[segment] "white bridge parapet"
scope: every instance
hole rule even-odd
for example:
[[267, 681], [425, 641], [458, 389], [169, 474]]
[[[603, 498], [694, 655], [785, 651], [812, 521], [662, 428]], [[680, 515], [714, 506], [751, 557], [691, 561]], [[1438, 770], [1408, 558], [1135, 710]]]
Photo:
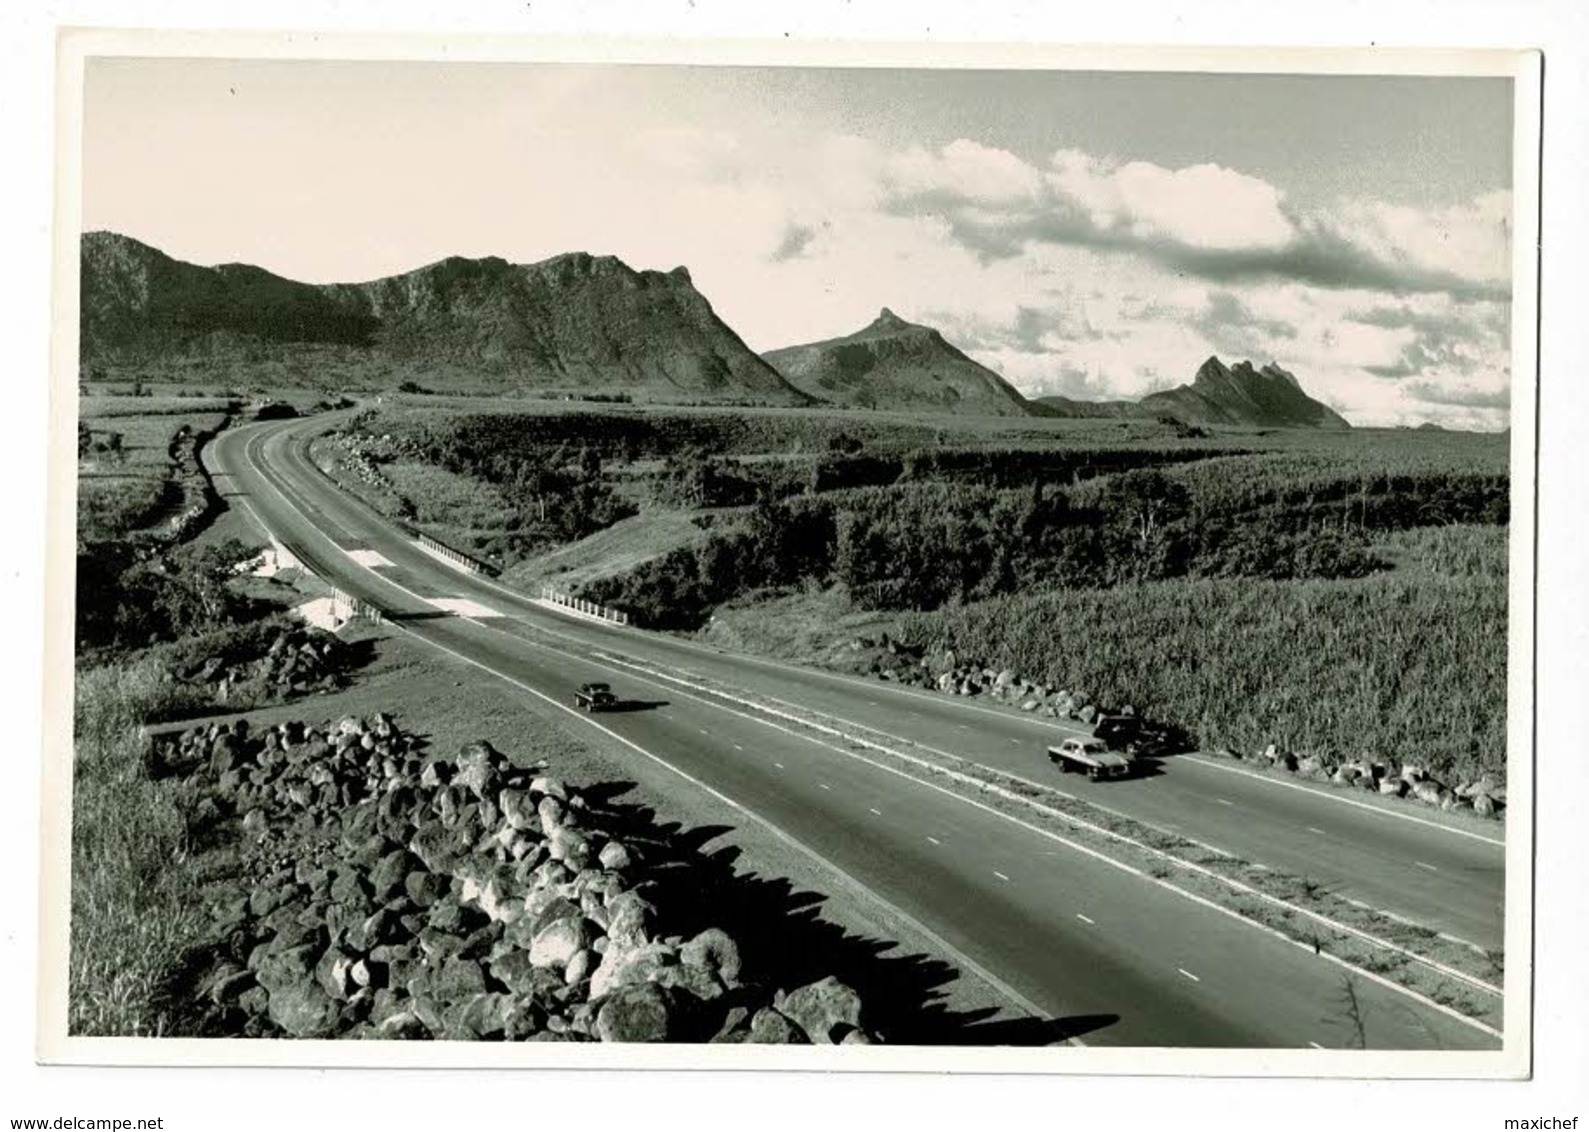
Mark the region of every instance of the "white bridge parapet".
[[622, 611], [567, 594], [550, 585], [544, 585], [541, 590], [541, 600], [561, 611], [614, 625], [627, 626], [631, 623], [629, 615]]
[[413, 541], [419, 549], [447, 565], [464, 573], [477, 574], [481, 573], [481, 564], [470, 557], [424, 534], [420, 534]]

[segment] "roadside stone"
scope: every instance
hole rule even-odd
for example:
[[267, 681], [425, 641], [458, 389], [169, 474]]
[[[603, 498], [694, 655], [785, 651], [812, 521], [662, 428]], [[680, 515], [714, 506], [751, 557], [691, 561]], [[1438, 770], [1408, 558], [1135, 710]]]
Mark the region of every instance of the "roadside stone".
[[797, 1025], [775, 1009], [763, 1006], [752, 1018], [749, 1029], [748, 1041], [757, 1044], [807, 1044], [805, 1037]]
[[840, 1024], [859, 1029], [861, 1022], [861, 999], [854, 990], [831, 976], [773, 999], [777, 1010], [797, 1024], [812, 1043], [832, 1043], [834, 1029]]
[[536, 933], [530, 947], [530, 961], [533, 966], [565, 969], [571, 960], [594, 940], [595, 934], [590, 925], [581, 915], [572, 915], [554, 921]]
[[335, 1029], [340, 1017], [340, 1008], [337, 1002], [308, 980], [301, 980], [269, 990], [268, 1015], [272, 1021], [294, 1038], [316, 1038], [329, 1036]]
[[717, 928], [708, 928], [699, 933], [679, 949], [679, 958], [682, 964], [706, 970], [718, 976], [725, 985], [732, 986], [738, 982], [741, 971], [741, 957], [738, 945], [727, 933]]
[[596, 1034], [602, 1042], [666, 1042], [672, 1037], [673, 1009], [665, 991], [653, 983], [620, 987], [607, 996], [596, 1017]]

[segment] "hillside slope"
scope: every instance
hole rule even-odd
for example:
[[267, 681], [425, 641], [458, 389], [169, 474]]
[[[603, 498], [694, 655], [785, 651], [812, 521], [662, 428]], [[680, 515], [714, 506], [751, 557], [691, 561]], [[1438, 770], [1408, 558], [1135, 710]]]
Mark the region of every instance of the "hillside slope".
[[857, 333], [829, 340], [777, 349], [762, 356], [793, 385], [810, 395], [847, 406], [917, 412], [953, 412], [971, 415], [1026, 416], [1031, 410], [1024, 397], [999, 376], [953, 347], [933, 328], [910, 323], [884, 308], [875, 321]]

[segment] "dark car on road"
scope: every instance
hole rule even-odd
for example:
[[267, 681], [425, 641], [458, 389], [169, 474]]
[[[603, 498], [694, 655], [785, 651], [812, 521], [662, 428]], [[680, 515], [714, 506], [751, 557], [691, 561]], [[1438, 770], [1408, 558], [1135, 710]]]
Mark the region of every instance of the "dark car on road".
[[575, 694], [575, 704], [587, 712], [595, 712], [609, 709], [616, 705], [617, 699], [611, 690], [609, 683], [591, 682], [582, 685]]

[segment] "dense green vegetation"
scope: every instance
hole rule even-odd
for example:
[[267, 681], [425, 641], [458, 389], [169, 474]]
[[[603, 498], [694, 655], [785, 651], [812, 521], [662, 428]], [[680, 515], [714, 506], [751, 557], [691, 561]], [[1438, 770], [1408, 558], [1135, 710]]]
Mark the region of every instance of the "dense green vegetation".
[[[751, 528], [730, 527], [701, 549], [685, 549], [589, 587], [589, 595], [661, 627], [694, 628], [715, 605], [754, 588], [798, 583], [841, 584], [863, 605], [881, 609], [924, 610], [1006, 594], [1101, 588], [1178, 578], [1340, 579], [1366, 576], [1385, 566], [1371, 548], [1371, 538], [1438, 516], [1441, 522], [1500, 522], [1506, 517], [1505, 478], [1468, 475], [1315, 479], [1242, 492], [1224, 481], [1147, 468], [1047, 491], [1040, 479], [1024, 490], [937, 483], [908, 483], [762, 502], [754, 511]], [[768, 531], [790, 532], [798, 549], [768, 535]]]
[[1291, 582], [1207, 580], [1144, 583], [1006, 597], [905, 617], [901, 629], [913, 642], [944, 646], [1109, 704], [1129, 703], [1153, 716], [1189, 727], [1203, 745], [1254, 751], [1273, 741], [1295, 749], [1418, 762], [1450, 775], [1505, 774], [1507, 649], [1506, 534], [1504, 528], [1461, 526], [1403, 533], [1376, 546], [1375, 551], [1402, 563], [1391, 573], [1356, 580]]
[[1148, 421], [976, 422], [831, 413], [568, 409], [421, 417], [406, 410], [384, 411], [359, 424], [409, 459], [459, 471], [517, 498], [521, 529], [542, 526], [539, 546], [578, 537], [637, 507], [696, 514], [708, 537], [586, 582], [581, 592], [657, 628], [694, 631], [726, 602], [742, 609], [772, 595], [836, 587], [856, 608], [903, 614], [908, 635], [1114, 703], [1132, 703], [1194, 732], [1202, 743], [1250, 747], [1271, 741], [1393, 758], [1406, 750], [1449, 771], [1500, 766], [1505, 746], [1506, 528], [1510, 493], [1507, 438], [1412, 432], [1219, 431], [1196, 436]]

